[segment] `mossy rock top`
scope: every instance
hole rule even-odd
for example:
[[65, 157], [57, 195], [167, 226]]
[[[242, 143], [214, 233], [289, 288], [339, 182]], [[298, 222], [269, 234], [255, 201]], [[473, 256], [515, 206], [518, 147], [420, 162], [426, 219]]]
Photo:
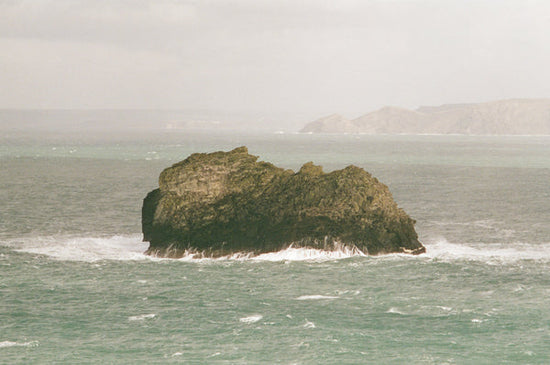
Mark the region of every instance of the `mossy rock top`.
[[268, 162], [258, 161], [258, 157], [249, 154], [247, 147], [240, 147], [228, 152], [196, 153], [164, 170], [159, 177], [159, 188], [150, 192], [144, 200], [142, 219], [144, 240], [150, 242], [148, 253], [161, 256], [179, 257], [190, 251], [205, 256], [221, 256], [239, 252], [257, 254], [281, 250], [292, 244], [296, 247], [303, 246], [330, 250], [343, 245], [359, 249], [364, 253], [373, 255], [398, 252], [419, 254], [425, 251], [414, 229], [414, 222], [394, 201], [388, 188], [360, 167], [352, 166], [327, 173], [311, 162], [305, 163], [298, 172], [278, 167]]

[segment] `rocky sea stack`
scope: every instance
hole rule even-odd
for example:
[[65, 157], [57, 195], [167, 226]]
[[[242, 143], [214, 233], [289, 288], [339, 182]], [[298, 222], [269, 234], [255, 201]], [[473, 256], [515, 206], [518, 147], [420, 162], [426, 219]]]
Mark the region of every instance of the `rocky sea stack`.
[[322, 172], [322, 167], [307, 163], [297, 172], [277, 167], [270, 163], [257, 161], [258, 157], [249, 154], [246, 147], [239, 147], [229, 152], [197, 153], [163, 171], [159, 179], [159, 188], [150, 192], [144, 200], [142, 211], [142, 227], [145, 241], [151, 242], [147, 254], [165, 257], [181, 257], [187, 253], [194, 253], [199, 257], [218, 257], [236, 253], [257, 254], [277, 251], [289, 247], [307, 247], [332, 250], [342, 247], [357, 249], [366, 254], [405, 253], [417, 254], [425, 252], [414, 229], [414, 221], [395, 203], [387, 186], [359, 167], [351, 166], [328, 173]]

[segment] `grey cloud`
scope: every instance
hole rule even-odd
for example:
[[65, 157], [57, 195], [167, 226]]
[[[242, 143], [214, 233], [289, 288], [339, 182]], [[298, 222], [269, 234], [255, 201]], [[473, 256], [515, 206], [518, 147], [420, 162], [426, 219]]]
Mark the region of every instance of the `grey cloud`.
[[[321, 113], [336, 111], [346, 114], [361, 113], [386, 104], [413, 107], [420, 104], [479, 101], [510, 97], [550, 96], [550, 76], [544, 71], [550, 60], [550, 3], [539, 1], [459, 1], [405, 0], [387, 1], [260, 1], [151, 1], [34, 0], [36, 1], [0, 1], [0, 82], [11, 87], [11, 92], [0, 93], [0, 106], [23, 105], [82, 106], [142, 106], [176, 108], [186, 107], [302, 111]], [[56, 80], [64, 86], [54, 90], [48, 89], [47, 80]]]

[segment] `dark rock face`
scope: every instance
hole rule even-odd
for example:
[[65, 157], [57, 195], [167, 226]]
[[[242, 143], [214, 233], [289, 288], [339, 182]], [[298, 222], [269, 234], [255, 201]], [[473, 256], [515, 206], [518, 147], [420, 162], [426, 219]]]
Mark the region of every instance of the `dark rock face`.
[[150, 192], [144, 200], [142, 211], [142, 227], [145, 241], [151, 242], [147, 254], [168, 257], [182, 257], [186, 251], [202, 256], [218, 257], [239, 252], [255, 254], [278, 251], [289, 246], [318, 248], [330, 250], [343, 246], [358, 249], [367, 254], [402, 253], [418, 254], [425, 252], [414, 229], [414, 222], [394, 201], [388, 188], [361, 168], [351, 166], [325, 174], [320, 167], [307, 162], [297, 173], [277, 167], [267, 162], [257, 162], [257, 157], [249, 154], [245, 146], [231, 151], [192, 155], [162, 172], [159, 179], [159, 188]]

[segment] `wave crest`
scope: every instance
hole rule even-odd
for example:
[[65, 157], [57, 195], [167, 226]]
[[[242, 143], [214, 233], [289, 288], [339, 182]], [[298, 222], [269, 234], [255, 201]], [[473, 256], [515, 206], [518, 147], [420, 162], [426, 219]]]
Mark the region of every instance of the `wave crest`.
[[22, 342], [5, 341], [1, 341], [0, 344], [0, 348], [15, 347], [35, 347], [39, 345], [38, 341]]
[[295, 247], [291, 245], [286, 248], [276, 252], [272, 252], [255, 255], [249, 252], [237, 253], [225, 256], [213, 258], [203, 257], [193, 252], [188, 252], [182, 257], [176, 260], [197, 262], [206, 261], [260, 261], [278, 262], [281, 261], [320, 261], [344, 259], [357, 256], [366, 256], [363, 252], [354, 246], [352, 247], [342, 244], [334, 244], [334, 250], [329, 250], [304, 247]]
[[[63, 261], [74, 261], [93, 262], [105, 260], [120, 260], [124, 261], [137, 260], [174, 260], [149, 256], [144, 253], [148, 247], [148, 243], [141, 241], [141, 235], [135, 235], [120, 235], [109, 237], [76, 237], [60, 236], [38, 237], [28, 237], [0, 243], [4, 245], [10, 247], [16, 251], [48, 256]], [[217, 258], [198, 258], [196, 253], [189, 252], [177, 260], [187, 262], [230, 261], [318, 261], [344, 259], [356, 256], [366, 256], [359, 249], [345, 245], [335, 245], [335, 250], [326, 250], [303, 247], [294, 247], [292, 245], [287, 248], [277, 252], [266, 253], [255, 256], [250, 253], [238, 253]]]
[[[60, 236], [38, 237], [27, 237], [1, 242], [0, 245], [9, 247], [15, 251], [43, 255], [59, 260], [92, 262], [106, 260], [130, 261], [135, 260], [172, 260], [186, 262], [248, 261], [257, 262], [326, 261], [368, 256], [356, 248], [344, 245], [337, 245], [334, 250], [328, 250], [291, 246], [277, 252], [266, 253], [255, 256], [250, 253], [239, 253], [217, 258], [200, 258], [194, 253], [189, 253], [178, 259], [168, 259], [149, 256], [144, 253], [148, 247], [148, 243], [142, 242], [140, 233], [133, 235], [120, 235], [109, 237], [95, 237], [91, 236], [79, 237]], [[512, 263], [523, 260], [550, 261], [550, 243], [541, 243], [537, 244], [527, 243], [453, 243], [443, 239], [425, 245], [427, 252], [417, 256], [402, 254], [393, 254], [375, 257], [370, 257], [377, 259], [428, 259], [448, 261], [458, 261], [462, 260], [484, 262], [490, 264], [499, 264]]]
[[15, 240], [4, 243], [6, 246], [14, 248], [15, 251], [44, 255], [60, 260], [67, 261], [77, 261], [92, 262], [104, 260], [142, 260], [150, 258], [143, 253], [147, 248], [147, 243], [141, 242], [141, 235], [119, 235], [110, 237], [70, 237], [64, 236], [32, 237]]

